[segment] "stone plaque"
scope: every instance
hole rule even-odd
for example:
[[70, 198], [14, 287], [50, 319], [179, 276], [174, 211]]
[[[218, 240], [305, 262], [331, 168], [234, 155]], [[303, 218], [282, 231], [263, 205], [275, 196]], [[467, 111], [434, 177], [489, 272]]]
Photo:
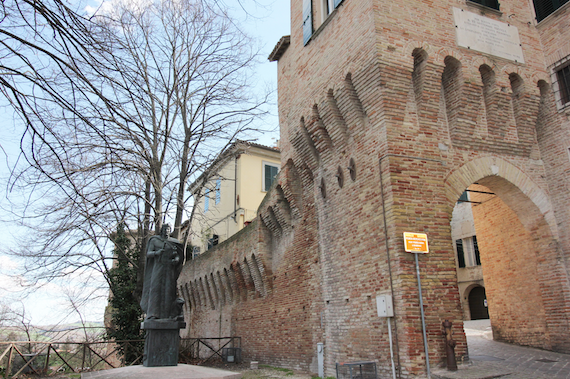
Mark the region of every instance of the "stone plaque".
[[514, 26], [454, 7], [453, 9], [455, 22], [457, 42], [459, 46], [504, 58], [517, 62], [524, 63], [524, 59], [519, 37], [518, 29]]

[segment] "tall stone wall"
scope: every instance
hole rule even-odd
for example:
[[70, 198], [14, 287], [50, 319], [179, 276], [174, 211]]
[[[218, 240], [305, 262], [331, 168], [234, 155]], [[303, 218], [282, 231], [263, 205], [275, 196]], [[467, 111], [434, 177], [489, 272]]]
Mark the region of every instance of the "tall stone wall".
[[[429, 353], [432, 365], [444, 364], [445, 353], [441, 322], [447, 319], [453, 322], [459, 360], [467, 356], [450, 226], [452, 210], [461, 193], [474, 182], [496, 191], [510, 212], [512, 232], [483, 231], [482, 254], [497, 261], [495, 279], [506, 269], [499, 245], [521, 233], [538, 258], [536, 301], [544, 309], [536, 315], [538, 327], [551, 330], [546, 344], [533, 325], [517, 334], [508, 318], [516, 319], [515, 299], [492, 315], [493, 328], [508, 341], [570, 352], [568, 322], [570, 301], [568, 227], [568, 157], [564, 157], [568, 128], [549, 89], [539, 30], [526, 22], [533, 17], [528, 1], [504, 0], [498, 13], [459, 0], [431, 3], [413, 0], [402, 2], [345, 0], [304, 46], [302, 40], [302, 0], [292, 2], [291, 43], [278, 61], [282, 167], [277, 184], [260, 207], [257, 222], [222, 245], [186, 265], [179, 281], [183, 289], [189, 282], [187, 309], [192, 337], [229, 333], [243, 337], [244, 354], [255, 360], [316, 371], [316, 342], [325, 342], [326, 375], [334, 375], [334, 362], [376, 360], [381, 376], [391, 372], [387, 320], [377, 317], [375, 298], [383, 293], [393, 295], [395, 314], [392, 333], [398, 374], [401, 378], [421, 377], [426, 374], [414, 256], [404, 251], [402, 233], [406, 231], [428, 233], [430, 253], [419, 257]], [[453, 6], [518, 27], [525, 60], [524, 64], [456, 46]], [[511, 265], [518, 279], [525, 276], [529, 262], [521, 252]], [[507, 284], [496, 279], [496, 304], [509, 299], [507, 288], [519, 279]], [[237, 287], [229, 301], [218, 282]], [[501, 215], [483, 212], [477, 218], [499, 220]], [[206, 305], [197, 299], [203, 291]]]

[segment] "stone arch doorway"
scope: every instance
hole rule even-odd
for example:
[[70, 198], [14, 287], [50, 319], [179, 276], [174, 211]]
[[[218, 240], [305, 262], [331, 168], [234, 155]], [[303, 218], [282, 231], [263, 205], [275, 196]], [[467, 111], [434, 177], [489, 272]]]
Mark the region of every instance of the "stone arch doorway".
[[468, 299], [470, 315], [471, 320], [489, 319], [489, 313], [486, 296], [485, 288], [481, 286], [476, 286], [469, 291]]
[[[468, 163], [452, 173], [446, 180], [448, 198], [455, 204], [452, 219], [452, 237], [456, 254], [458, 279], [466, 320], [473, 317], [467, 309], [471, 308], [471, 293], [465, 290], [485, 287], [489, 315], [495, 339], [508, 342], [564, 352], [570, 352], [569, 315], [564, 311], [570, 304], [570, 292], [568, 277], [568, 268], [557, 243], [557, 231], [547, 194], [523, 172], [506, 161], [495, 157], [479, 159]], [[466, 218], [458, 215], [456, 210], [461, 207], [469, 209], [472, 215], [473, 233], [456, 234], [459, 219], [461, 231], [465, 232]], [[475, 276], [478, 265], [483, 277]], [[462, 278], [473, 279], [470, 283], [462, 282]]]

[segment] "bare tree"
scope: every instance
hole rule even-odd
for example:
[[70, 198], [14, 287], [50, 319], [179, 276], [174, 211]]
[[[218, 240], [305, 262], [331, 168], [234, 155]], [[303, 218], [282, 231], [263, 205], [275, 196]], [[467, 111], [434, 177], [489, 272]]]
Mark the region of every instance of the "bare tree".
[[[24, 208], [15, 213], [34, 231], [25, 247], [15, 252], [27, 258], [26, 270], [40, 279], [50, 279], [88, 268], [107, 274], [112, 254], [106, 243], [120, 222], [135, 226], [132, 238], [145, 240], [152, 229], [158, 230], [164, 221], [172, 222], [177, 237], [184, 218], [193, 216], [185, 192], [188, 181], [196, 178], [207, 168], [218, 152], [240, 136], [254, 131], [252, 121], [264, 115], [265, 96], [258, 98], [252, 91], [252, 71], [257, 53], [252, 42], [220, 6], [210, 7], [205, 1], [175, 0], [148, 3], [134, 7], [117, 7], [112, 14], [97, 15], [89, 20], [73, 15], [81, 27], [77, 31], [82, 38], [92, 38], [82, 45], [82, 40], [68, 36], [50, 23], [37, 38], [48, 46], [31, 46], [14, 37], [3, 44], [7, 56], [21, 63], [14, 75], [28, 81], [28, 85], [15, 85], [16, 81], [0, 82], [0, 87], [25, 121], [29, 145], [22, 146], [28, 166], [13, 175], [9, 188], [28, 195]], [[20, 14], [22, 29], [37, 30], [36, 18], [46, 17], [32, 0], [22, 2], [32, 8]], [[47, 55], [33, 65], [28, 59], [29, 49], [39, 49]], [[145, 257], [143, 241], [139, 262], [132, 262], [142, 275]], [[62, 6], [59, 15], [72, 11]], [[60, 47], [55, 57], [49, 49]], [[11, 67], [1, 67], [1, 77]], [[70, 49], [67, 37], [76, 43]], [[10, 5], [20, 10], [19, 1]], [[95, 48], [85, 50], [87, 42]]]

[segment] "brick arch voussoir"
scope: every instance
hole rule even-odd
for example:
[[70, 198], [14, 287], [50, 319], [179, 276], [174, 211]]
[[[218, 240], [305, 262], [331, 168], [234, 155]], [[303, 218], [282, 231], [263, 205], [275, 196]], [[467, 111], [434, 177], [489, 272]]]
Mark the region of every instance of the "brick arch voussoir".
[[449, 174], [444, 182], [447, 198], [452, 209], [463, 191], [475, 182], [480, 182], [487, 177], [487, 182], [494, 177], [502, 178], [517, 188], [529, 201], [529, 207], [532, 203], [537, 211], [548, 225], [552, 236], [557, 240], [558, 234], [552, 206], [546, 192], [539, 187], [533, 180], [520, 169], [507, 161], [497, 157], [488, 156], [469, 161]]
[[543, 81], [547, 83], [550, 83], [550, 78], [547, 73], [533, 71], [530, 76], [529, 81], [533, 84], [528, 86], [536, 89], [536, 93], [539, 97], [540, 93], [540, 90], [538, 89], [539, 85], [539, 82]]
[[518, 66], [513, 64], [505, 64], [502, 68], [501, 75], [507, 78], [508, 80], [509, 75], [513, 73], [519, 75], [526, 84], [529, 80], [527, 73]]
[[486, 57], [481, 56], [473, 59], [469, 65], [465, 67], [464, 72], [465, 77], [468, 78], [476, 83], [480, 86], [483, 86], [483, 81], [481, 75], [480, 68], [485, 65], [489, 67], [496, 75], [498, 68], [495, 63], [490, 60]]
[[403, 51], [406, 59], [409, 63], [411, 68], [413, 69], [414, 61], [413, 53], [418, 49], [423, 50], [427, 55], [427, 63], [433, 63], [434, 58], [434, 54], [436, 53], [435, 49], [430, 44], [426, 42], [414, 41], [410, 41], [404, 46]]
[[462, 67], [469, 66], [468, 61], [460, 52], [451, 49], [445, 48], [441, 48], [433, 54], [433, 63], [441, 66], [445, 67], [444, 59], [449, 56], [457, 59], [461, 63]]

